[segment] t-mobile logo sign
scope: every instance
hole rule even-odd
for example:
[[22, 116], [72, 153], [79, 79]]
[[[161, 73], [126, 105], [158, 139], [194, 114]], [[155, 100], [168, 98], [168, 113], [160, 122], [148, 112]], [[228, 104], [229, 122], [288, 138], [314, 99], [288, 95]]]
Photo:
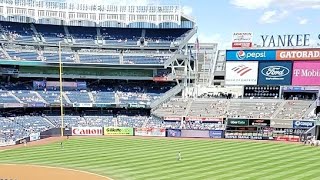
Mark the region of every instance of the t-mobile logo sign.
[[301, 72], [300, 69], [295, 69], [293, 72], [294, 76], [299, 76]]

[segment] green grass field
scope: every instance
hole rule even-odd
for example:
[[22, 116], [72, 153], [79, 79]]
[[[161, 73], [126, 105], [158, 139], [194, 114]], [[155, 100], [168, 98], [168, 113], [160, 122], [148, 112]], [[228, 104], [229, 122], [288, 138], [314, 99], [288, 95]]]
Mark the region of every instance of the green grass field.
[[[153, 179], [157, 180], [168, 179], [173, 180], [184, 179], [182, 180], [227, 179], [241, 180], [244, 179], [286, 179], [290, 180], [299, 179], [320, 179], [320, 147], [314, 147], [291, 144], [261, 143], [257, 142], [217, 141], [212, 140], [152, 139], [128, 138], [110, 138], [85, 138], [71, 139], [65, 142], [64, 149], [60, 149], [60, 142], [42, 146], [26, 147], [0, 152], [0, 163], [17, 163], [56, 166], [83, 170], [107, 176], [118, 180], [135, 179], [144, 180]], [[177, 161], [177, 154], [180, 150], [183, 158], [181, 162]]]

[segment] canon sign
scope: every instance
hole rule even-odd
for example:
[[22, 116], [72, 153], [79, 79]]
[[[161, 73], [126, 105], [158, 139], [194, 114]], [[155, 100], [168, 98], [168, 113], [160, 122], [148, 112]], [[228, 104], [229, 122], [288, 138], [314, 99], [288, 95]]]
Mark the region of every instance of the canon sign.
[[75, 136], [98, 136], [103, 135], [103, 132], [102, 127], [72, 127], [72, 135]]

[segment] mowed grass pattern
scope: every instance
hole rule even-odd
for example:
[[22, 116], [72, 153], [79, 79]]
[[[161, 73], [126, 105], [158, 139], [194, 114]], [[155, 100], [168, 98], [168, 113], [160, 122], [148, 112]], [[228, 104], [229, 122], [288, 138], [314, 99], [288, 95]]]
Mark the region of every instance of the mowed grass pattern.
[[[64, 142], [64, 149], [60, 149], [60, 143], [55, 143], [47, 145], [34, 147], [25, 147], [17, 149], [0, 152], [0, 163], [31, 164], [54, 166], [83, 170], [107, 176], [117, 180], [147, 180], [151, 179], [160, 180], [176, 180], [180, 179], [187, 180], [198, 180], [230, 179], [239, 180], [250, 179], [254, 180], [261, 179], [282, 179], [299, 180], [304, 179], [308, 180], [315, 179], [320, 179], [320, 147], [314, 147], [291, 144], [261, 143], [257, 142], [221, 141], [209, 140], [179, 139], [163, 139], [121, 138], [112, 137], [108, 138], [85, 138], [71, 139]], [[181, 151], [182, 157], [182, 161], [177, 161], [177, 153]]]

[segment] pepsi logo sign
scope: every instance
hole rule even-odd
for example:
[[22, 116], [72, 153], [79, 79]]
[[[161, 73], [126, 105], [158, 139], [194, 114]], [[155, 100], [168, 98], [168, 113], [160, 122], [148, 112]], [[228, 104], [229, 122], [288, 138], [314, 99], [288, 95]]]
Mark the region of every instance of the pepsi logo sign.
[[267, 51], [259, 52], [246, 52], [242, 50], [241, 50], [237, 52], [236, 55], [237, 59], [239, 60], [243, 60], [247, 59], [247, 60], [251, 59], [255, 59], [266, 58], [267, 57], [266, 52]]
[[283, 77], [289, 74], [290, 72], [290, 71], [287, 67], [281, 66], [270, 66], [263, 68], [261, 71], [261, 72], [264, 76], [271, 77]]
[[243, 50], [239, 51], [236, 53], [237, 59], [242, 60], [246, 58], [246, 54], [245, 51], [241, 51]]

